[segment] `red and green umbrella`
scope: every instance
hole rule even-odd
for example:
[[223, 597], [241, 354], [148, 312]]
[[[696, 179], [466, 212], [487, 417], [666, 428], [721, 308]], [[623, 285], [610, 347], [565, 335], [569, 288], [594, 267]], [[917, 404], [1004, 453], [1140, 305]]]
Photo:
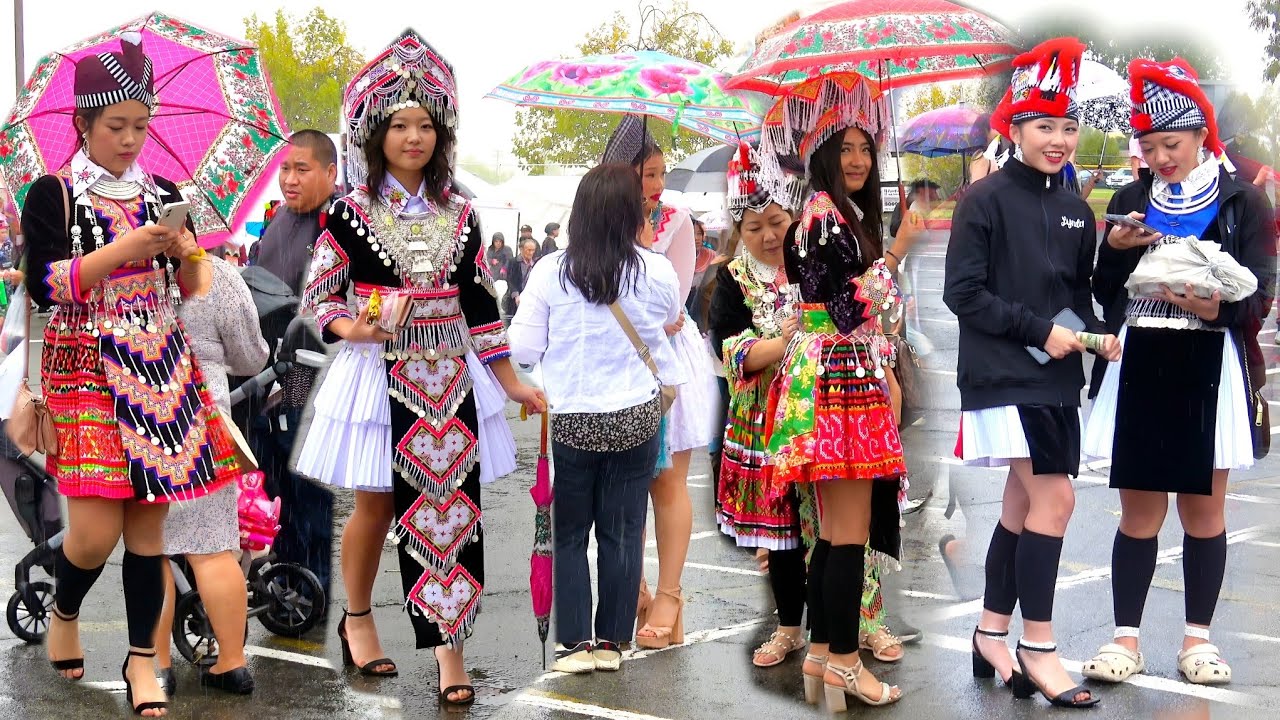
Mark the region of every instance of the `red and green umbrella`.
[[761, 40], [727, 87], [773, 94], [781, 88], [821, 75], [836, 72], [858, 72], [878, 83], [882, 90], [919, 84], [972, 78], [1004, 70], [1018, 51], [1012, 31], [986, 15], [945, 0], [854, 0], [837, 4], [790, 23], [772, 35]]
[[758, 140], [761, 119], [769, 101], [752, 93], [731, 93], [726, 91], [727, 75], [699, 63], [657, 51], [639, 51], [534, 63], [495, 88], [486, 95], [522, 106], [552, 109], [641, 114], [658, 118], [726, 144]]

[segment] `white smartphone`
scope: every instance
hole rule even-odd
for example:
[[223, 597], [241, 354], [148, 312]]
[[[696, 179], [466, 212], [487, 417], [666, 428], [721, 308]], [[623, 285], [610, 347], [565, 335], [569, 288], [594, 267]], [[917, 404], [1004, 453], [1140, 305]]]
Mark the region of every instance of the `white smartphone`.
[[181, 230], [186, 223], [190, 207], [190, 203], [183, 201], [166, 204], [162, 209], [157, 220], [157, 224], [176, 230]]
[[1113, 214], [1104, 214], [1104, 220], [1109, 223], [1120, 226], [1126, 226], [1150, 234], [1155, 234], [1159, 232], [1157, 229], [1139, 220], [1132, 218], [1127, 215]]

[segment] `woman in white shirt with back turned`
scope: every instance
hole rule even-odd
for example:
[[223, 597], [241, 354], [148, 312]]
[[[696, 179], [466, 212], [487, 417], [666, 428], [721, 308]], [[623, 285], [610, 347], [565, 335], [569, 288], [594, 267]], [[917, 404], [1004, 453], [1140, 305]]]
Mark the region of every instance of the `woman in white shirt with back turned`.
[[[567, 226], [572, 243], [539, 261], [529, 277], [508, 334], [514, 362], [525, 364], [542, 363], [549, 406], [555, 481], [553, 509], [556, 671], [576, 673], [619, 668], [619, 645], [632, 636], [643, 557], [643, 535], [648, 494], [658, 454], [661, 407], [659, 384], [676, 386], [685, 382], [664, 328], [678, 319], [683, 308], [676, 271], [667, 259], [638, 245], [651, 230], [642, 212], [640, 179], [629, 166], [600, 165], [583, 176]], [[651, 354], [659, 377], [655, 378], [609, 307], [615, 300]], [[588, 536], [594, 524], [598, 548], [598, 607], [592, 632], [592, 596], [587, 556]]]

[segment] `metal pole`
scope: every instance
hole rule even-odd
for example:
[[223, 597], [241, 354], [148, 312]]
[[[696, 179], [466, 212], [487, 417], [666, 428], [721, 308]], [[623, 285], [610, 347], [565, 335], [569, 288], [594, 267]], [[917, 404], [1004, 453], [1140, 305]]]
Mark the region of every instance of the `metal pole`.
[[23, 9], [24, 4], [23, 0], [14, 0], [14, 26], [15, 68], [16, 94], [21, 92], [25, 84], [24, 32]]

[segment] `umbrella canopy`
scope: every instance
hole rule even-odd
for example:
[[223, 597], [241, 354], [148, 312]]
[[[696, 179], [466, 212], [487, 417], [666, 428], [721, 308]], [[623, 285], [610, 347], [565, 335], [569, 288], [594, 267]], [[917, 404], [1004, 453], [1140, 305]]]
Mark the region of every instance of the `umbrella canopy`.
[[666, 188], [681, 192], [727, 192], [726, 175], [729, 161], [737, 151], [737, 146], [723, 145], [702, 150], [686, 157], [668, 173], [665, 184]]
[[990, 116], [964, 104], [959, 104], [936, 109], [923, 113], [907, 121], [898, 131], [898, 147], [901, 152], [907, 152], [931, 158], [966, 152], [987, 146], [986, 136], [990, 120]]
[[1117, 72], [1096, 60], [1088, 59], [1083, 59], [1080, 67], [1076, 93], [1077, 102], [1083, 103], [1095, 99], [1111, 96], [1127, 95], [1129, 91], [1128, 84]]
[[539, 638], [544, 645], [543, 657], [545, 669], [545, 643], [548, 636], [550, 615], [553, 597], [553, 551], [550, 510], [553, 499], [553, 491], [548, 453], [548, 412], [541, 413], [541, 430], [539, 455], [534, 486], [529, 490], [535, 505], [535, 534], [530, 563], [530, 590]]
[[836, 72], [859, 72], [880, 84], [881, 89], [976, 77], [1005, 70], [1017, 51], [1011, 30], [985, 15], [945, 0], [854, 0], [834, 5], [801, 18], [761, 41], [730, 82], [728, 88], [770, 93], [818, 75]]
[[1130, 123], [1131, 105], [1127, 95], [1114, 95], [1092, 99], [1081, 104], [1080, 111], [1080, 120], [1082, 124], [1106, 132], [1122, 131], [1127, 133], [1130, 129]]
[[42, 57], [0, 130], [0, 166], [14, 200], [20, 207], [31, 184], [42, 175], [58, 171], [69, 161], [80, 145], [72, 120], [75, 109], [73, 86], [75, 61], [86, 56], [119, 49], [118, 35], [129, 30], [141, 33], [143, 49], [153, 64], [156, 104], [139, 161], [144, 170], [174, 182], [191, 206], [190, 215], [203, 246], [212, 247], [228, 240], [255, 204], [259, 180], [273, 173], [281, 149], [287, 145], [288, 131], [256, 47], [159, 13], [151, 14]]
[[758, 138], [760, 121], [768, 101], [748, 93], [727, 93], [725, 87], [728, 76], [702, 64], [657, 51], [642, 51], [609, 55], [596, 55], [570, 60], [552, 60], [535, 63], [490, 91], [486, 96], [508, 101], [521, 106], [649, 115], [727, 144]]

